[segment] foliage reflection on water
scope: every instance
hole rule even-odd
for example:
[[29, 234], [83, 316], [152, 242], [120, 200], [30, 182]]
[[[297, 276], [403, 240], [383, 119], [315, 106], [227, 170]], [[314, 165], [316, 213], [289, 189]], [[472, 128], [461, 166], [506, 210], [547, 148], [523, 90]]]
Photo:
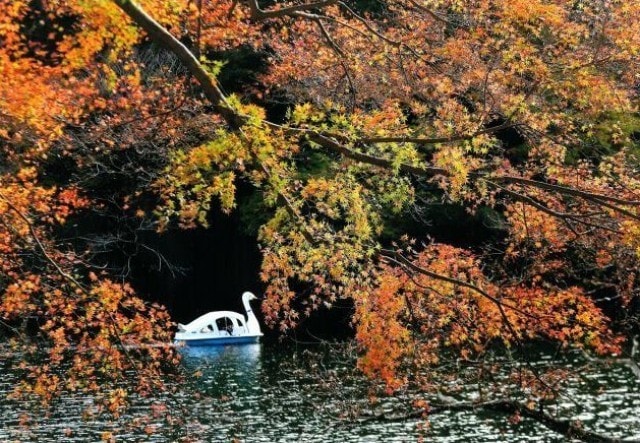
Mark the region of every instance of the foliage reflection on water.
[[[319, 355], [308, 348], [254, 345], [184, 349], [184, 368], [189, 375], [188, 386], [175, 386], [176, 392], [149, 399], [133, 399], [130, 414], [115, 421], [86, 416], [86, 410], [91, 408], [93, 400], [79, 396], [64, 396], [47, 416], [28, 416], [12, 401], [1, 399], [0, 441], [27, 441], [54, 442], [63, 437], [65, 441], [96, 441], [110, 433], [119, 441], [183, 441], [308, 442], [339, 442], [416, 441], [422, 434], [428, 441], [451, 442], [483, 441], [564, 441], [560, 437], [539, 425], [526, 420], [516, 425], [510, 424], [505, 416], [500, 414], [464, 412], [438, 414], [430, 419], [429, 426], [421, 426], [425, 420], [371, 421], [362, 422], [351, 419], [366, 411], [389, 412], [402, 410], [408, 404], [406, 394], [381, 398], [373, 408], [368, 402], [369, 387], [353, 369], [353, 355], [342, 348], [326, 348]], [[559, 404], [592, 429], [605, 434], [640, 438], [640, 385], [624, 365], [601, 366], [570, 381], [565, 402]], [[5, 395], [16, 381], [16, 375], [1, 365], [0, 392]], [[552, 359], [541, 358], [538, 365], [548, 365]], [[160, 403], [167, 404], [167, 409], [157, 409]]]

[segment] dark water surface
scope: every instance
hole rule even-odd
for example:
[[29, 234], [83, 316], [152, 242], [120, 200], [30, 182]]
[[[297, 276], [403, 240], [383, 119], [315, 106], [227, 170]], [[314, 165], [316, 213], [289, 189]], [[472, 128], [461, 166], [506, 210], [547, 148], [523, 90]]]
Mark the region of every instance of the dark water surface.
[[[269, 345], [246, 345], [198, 349], [185, 354], [184, 365], [188, 373], [202, 375], [188, 378], [190, 386], [179, 386], [173, 398], [135, 399], [130, 412], [119, 424], [103, 419], [83, 417], [83, 412], [92, 405], [91, 399], [79, 396], [65, 396], [49, 415], [34, 418], [29, 426], [22, 425], [25, 416], [15, 403], [5, 399], [17, 376], [0, 363], [0, 441], [58, 442], [63, 441], [98, 441], [110, 431], [117, 441], [140, 441], [169, 442], [173, 441], [252, 442], [411, 442], [423, 437], [425, 441], [448, 442], [477, 442], [566, 441], [556, 434], [526, 419], [515, 425], [509, 423], [505, 415], [494, 413], [462, 412], [434, 414], [425, 430], [424, 420], [356, 421], [351, 418], [372, 409], [367, 398], [367, 387], [352, 369], [353, 361], [340, 354], [321, 359], [306, 357], [308, 351], [300, 348]], [[640, 440], [640, 383], [626, 366], [614, 364], [594, 367], [571, 380], [559, 407], [584, 423], [587, 428], [607, 435]], [[160, 419], [143, 428], [123, 425], [147, 415], [150, 403], [163, 400], [176, 418], [183, 418], [188, 424], [172, 424]], [[392, 413], [401, 410], [408, 400], [397, 396], [381, 398], [373, 408], [374, 413]], [[171, 410], [172, 402], [186, 404], [185, 410]], [[542, 356], [536, 364], [545, 365], [552, 360]]]

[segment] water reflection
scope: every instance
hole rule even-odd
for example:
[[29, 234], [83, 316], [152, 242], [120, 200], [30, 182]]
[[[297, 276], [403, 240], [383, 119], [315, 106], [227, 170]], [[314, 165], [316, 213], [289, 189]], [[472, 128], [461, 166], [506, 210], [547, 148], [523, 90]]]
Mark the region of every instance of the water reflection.
[[196, 347], [184, 346], [179, 349], [185, 360], [185, 363], [192, 365], [204, 362], [208, 364], [213, 364], [217, 363], [239, 365], [252, 365], [259, 364], [259, 360], [262, 352], [262, 344], [255, 343], [240, 345], [212, 346], [194, 346]]

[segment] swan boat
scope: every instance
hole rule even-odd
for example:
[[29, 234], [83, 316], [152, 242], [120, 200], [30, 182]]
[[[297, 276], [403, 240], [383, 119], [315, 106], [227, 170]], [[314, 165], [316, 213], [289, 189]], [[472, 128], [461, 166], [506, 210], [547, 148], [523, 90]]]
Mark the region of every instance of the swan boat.
[[262, 334], [258, 321], [250, 306], [250, 301], [258, 298], [250, 292], [243, 292], [242, 300], [246, 313], [246, 318], [241, 314], [230, 311], [218, 311], [210, 312], [199, 317], [186, 325], [178, 324], [178, 330], [175, 336], [175, 343], [191, 346], [209, 346], [235, 344], [254, 343], [258, 342]]

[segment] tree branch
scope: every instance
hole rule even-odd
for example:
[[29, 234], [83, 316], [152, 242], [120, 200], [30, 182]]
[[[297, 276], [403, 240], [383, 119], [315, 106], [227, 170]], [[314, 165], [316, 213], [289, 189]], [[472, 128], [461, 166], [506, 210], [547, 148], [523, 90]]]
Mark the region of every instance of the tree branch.
[[489, 180], [484, 180], [488, 185], [493, 187], [510, 196], [515, 200], [529, 205], [547, 214], [557, 218], [563, 220], [574, 233], [577, 238], [578, 234], [569, 223], [569, 220], [587, 226], [608, 231], [619, 235], [621, 231], [599, 223], [588, 221], [589, 218], [600, 213], [575, 214], [567, 212], [559, 212], [546, 206], [527, 195], [521, 194], [501, 186]]
[[[466, 281], [440, 274], [434, 272], [416, 265], [397, 251], [382, 249], [381, 254], [382, 257], [391, 259], [398, 264], [405, 268], [432, 278], [450, 283], [470, 289], [496, 304], [500, 311], [502, 316], [509, 325], [508, 318], [502, 308], [506, 307], [522, 315], [530, 318], [537, 319], [535, 316], [522, 310], [515, 306], [505, 303], [488, 293], [480, 287]], [[519, 335], [514, 330], [510, 328], [515, 340]]]
[[251, 12], [251, 18], [254, 20], [259, 20], [282, 17], [296, 13], [309, 10], [318, 9], [338, 3], [338, 0], [327, 0], [297, 5], [271, 10], [264, 10], [259, 7], [257, 0], [248, 0], [249, 7]]
[[232, 109], [222, 92], [216, 84], [214, 79], [204, 68], [190, 50], [136, 4], [130, 0], [113, 0], [136, 24], [146, 31], [149, 36], [156, 42], [170, 51], [180, 60], [201, 85], [203, 92], [214, 108], [225, 120], [229, 125], [235, 128], [242, 125], [244, 118]]
[[545, 190], [557, 192], [561, 194], [579, 197], [595, 202], [607, 201], [621, 205], [636, 206], [640, 206], [640, 201], [622, 199], [609, 195], [599, 194], [568, 187], [566, 186], [548, 183], [521, 177], [504, 175], [506, 176], [492, 176], [491, 180], [498, 182], [503, 182], [514, 183]]
[[[554, 192], [564, 195], [581, 198], [595, 204], [605, 206], [614, 211], [633, 219], [640, 220], [640, 216], [616, 205], [633, 206], [640, 206], [640, 201], [622, 199], [614, 196], [585, 191], [569, 187], [511, 175], [492, 175], [488, 172], [474, 171], [467, 174], [470, 179], [482, 179], [486, 178], [494, 182], [511, 183]], [[308, 131], [309, 140], [337, 153], [361, 162], [387, 169], [393, 169], [397, 167], [399, 171], [425, 177], [432, 177], [437, 175], [450, 176], [450, 172], [443, 168], [430, 166], [422, 167], [406, 164], [394, 165], [392, 161], [359, 152], [341, 144], [324, 134], [313, 131]]]
[[418, 145], [430, 145], [442, 143], [449, 143], [457, 141], [470, 140], [480, 135], [494, 133], [499, 131], [505, 129], [521, 126], [521, 124], [512, 122], [506, 122], [506, 123], [477, 131], [471, 134], [459, 134], [447, 137], [424, 138], [418, 137], [372, 137], [359, 139], [364, 144], [371, 143], [410, 143]]
[[[4, 201], [12, 211], [14, 211], [23, 222], [28, 226], [30, 234], [36, 243], [38, 249], [45, 258], [54, 268], [59, 275], [66, 281], [71, 283], [89, 298], [94, 298], [89, 289], [69, 273], [64, 271], [60, 265], [51, 257], [40, 239], [35, 227], [28, 217], [24, 214], [0, 192], [0, 199]], [[112, 312], [108, 311], [106, 313], [109, 319], [109, 323], [114, 335], [130, 364], [133, 370], [138, 374], [138, 368], [129, 352], [125, 347], [123, 340], [116, 321]]]
[[409, 4], [410, 3], [417, 9], [425, 13], [431, 17], [435, 20], [445, 24], [449, 25], [453, 24], [450, 21], [439, 15], [432, 10], [422, 5], [421, 5], [414, 0], [409, 0]]
[[31, 235], [35, 242], [38, 249], [48, 263], [53, 266], [57, 273], [66, 280], [72, 283], [77, 287], [84, 291], [86, 291], [83, 285], [79, 282], [71, 275], [64, 271], [56, 261], [51, 257], [40, 239], [32, 222], [8, 199], [0, 192], [0, 198], [27, 226]]
[[543, 425], [549, 429], [566, 437], [592, 443], [622, 443], [622, 439], [607, 436], [584, 429], [578, 421], [559, 419], [544, 411], [531, 409], [519, 401], [504, 399], [484, 402], [458, 402], [434, 404], [427, 409], [420, 409], [403, 414], [389, 415], [385, 413], [362, 418], [358, 422], [379, 421], [403, 421], [409, 419], [416, 419], [435, 414], [451, 411], [455, 412], [468, 411], [489, 410], [507, 414], [518, 414], [533, 420]]
[[[341, 144], [324, 134], [309, 130], [308, 135], [309, 140], [346, 157], [371, 165], [387, 169], [393, 169], [394, 165], [392, 161], [362, 153], [349, 148]], [[407, 164], [400, 164], [399, 171], [425, 177], [432, 177], [438, 175], [442, 175], [446, 176], [450, 175], [446, 169], [438, 167], [420, 167]]]

